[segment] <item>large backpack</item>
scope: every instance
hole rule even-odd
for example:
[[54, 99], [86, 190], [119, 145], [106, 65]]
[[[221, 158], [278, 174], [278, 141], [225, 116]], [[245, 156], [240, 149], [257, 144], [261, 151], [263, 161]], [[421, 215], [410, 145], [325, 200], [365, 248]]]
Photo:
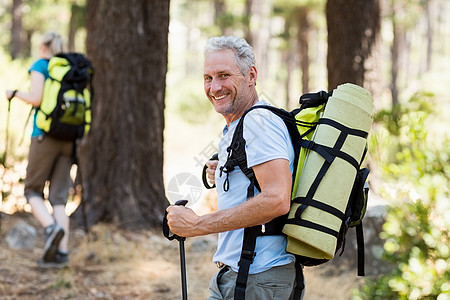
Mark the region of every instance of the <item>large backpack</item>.
[[[372, 99], [367, 91], [353, 84], [343, 84], [330, 93], [322, 91], [317, 93], [305, 94], [300, 97], [300, 107], [290, 112], [269, 105], [255, 105], [245, 112], [238, 122], [228, 150], [228, 158], [221, 170], [227, 175], [238, 166], [250, 181], [247, 191], [247, 198], [253, 197], [255, 187], [260, 190], [253, 170], [247, 167], [247, 160], [243, 135], [243, 127], [245, 116], [254, 109], [268, 109], [283, 120], [290, 134], [295, 154], [291, 209], [288, 215], [277, 218], [266, 224], [244, 229], [244, 238], [235, 290], [235, 300], [244, 300], [249, 268], [255, 255], [255, 246], [257, 236], [286, 234], [288, 242], [286, 250], [296, 256], [297, 280], [294, 299], [299, 299], [303, 288], [302, 267], [319, 265], [328, 261], [341, 249], [341, 255], [344, 250], [346, 233], [349, 227], [356, 227], [358, 252], [358, 275], [364, 276], [364, 249], [362, 221], [366, 210], [369, 190], [367, 180], [369, 172], [368, 168], [360, 168], [367, 150], [366, 141], [371, 124]], [[342, 105], [352, 109], [350, 118], [354, 118], [357, 123], [365, 123], [362, 130], [335, 120], [342, 118]], [[341, 205], [331, 202], [322, 195], [324, 190], [331, 191]], [[346, 192], [336, 192], [345, 185]], [[327, 133], [321, 139], [319, 131]], [[205, 186], [211, 189], [203, 175]], [[315, 159], [315, 167], [309, 163]], [[335, 169], [341, 166], [342, 172]], [[334, 179], [338, 185], [333, 187]], [[353, 145], [348, 145], [349, 140]]]
[[89, 131], [91, 120], [91, 103], [93, 96], [92, 79], [94, 70], [90, 61], [83, 55], [79, 53], [62, 53], [56, 55], [50, 59], [48, 68], [50, 77], [46, 79], [41, 103], [36, 113], [36, 122], [37, 126], [50, 136], [59, 139], [73, 141], [80, 138]]

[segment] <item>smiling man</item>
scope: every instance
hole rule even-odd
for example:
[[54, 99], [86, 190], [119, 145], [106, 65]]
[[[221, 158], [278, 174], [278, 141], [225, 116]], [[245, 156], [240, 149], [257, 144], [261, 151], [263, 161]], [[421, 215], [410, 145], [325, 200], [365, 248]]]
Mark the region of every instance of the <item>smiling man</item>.
[[229, 49], [210, 51], [205, 58], [204, 88], [207, 96], [217, 112], [223, 115], [228, 125], [239, 118], [246, 110], [258, 102], [258, 98], [255, 86], [257, 76], [257, 72], [254, 65], [244, 65], [242, 70], [237, 64], [236, 56], [233, 50]]
[[[209, 39], [205, 48], [204, 75], [204, 86], [205, 94], [217, 112], [223, 116], [226, 122], [219, 146], [219, 161], [215, 163], [209, 162], [209, 173], [214, 172], [214, 179], [217, 186], [218, 204], [218, 212], [199, 216], [189, 208], [178, 206], [169, 206], [167, 218], [171, 231], [179, 236], [188, 237], [218, 233], [218, 248], [212, 260], [221, 268], [210, 281], [210, 300], [219, 299], [289, 299], [293, 291], [295, 279], [294, 256], [285, 251], [286, 239], [282, 234], [257, 236], [255, 249], [251, 254], [248, 276], [243, 282], [239, 270], [242, 265], [244, 229], [256, 226], [263, 227], [272, 220], [289, 212], [291, 187], [291, 177], [293, 166], [294, 152], [288, 130], [281, 119], [265, 109], [252, 110], [244, 117], [243, 136], [246, 142], [247, 165], [254, 172], [259, 188], [253, 187], [248, 178], [239, 168], [226, 169], [224, 166], [227, 160], [233, 135], [239, 120], [248, 109], [255, 105], [268, 104], [263, 101], [259, 101], [256, 89], [257, 72], [253, 50], [245, 40], [234, 36], [223, 36]], [[240, 284], [236, 284], [237, 277], [240, 277]], [[247, 192], [251, 189], [251, 197]]]

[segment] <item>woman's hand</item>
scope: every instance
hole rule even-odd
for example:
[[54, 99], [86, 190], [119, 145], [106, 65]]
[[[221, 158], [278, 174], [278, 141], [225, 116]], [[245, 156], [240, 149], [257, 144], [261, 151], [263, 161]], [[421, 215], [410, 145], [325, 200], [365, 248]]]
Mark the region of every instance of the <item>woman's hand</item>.
[[8, 101], [11, 101], [13, 97], [14, 97], [17, 92], [17, 90], [6, 90], [5, 93], [5, 95]]

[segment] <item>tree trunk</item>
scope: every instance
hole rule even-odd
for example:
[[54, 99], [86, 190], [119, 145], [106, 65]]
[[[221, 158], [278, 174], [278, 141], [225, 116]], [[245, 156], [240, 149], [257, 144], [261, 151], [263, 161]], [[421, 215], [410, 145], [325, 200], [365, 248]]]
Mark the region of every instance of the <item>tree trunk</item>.
[[401, 44], [400, 42], [402, 38], [403, 33], [395, 19], [395, 13], [392, 20], [393, 30], [393, 42], [391, 48], [391, 57], [392, 61], [391, 66], [391, 81], [390, 88], [391, 86], [392, 107], [397, 106], [399, 102], [398, 79], [398, 75], [400, 67], [400, 62]]
[[429, 1], [425, 1], [424, 6], [425, 6], [426, 24], [427, 45], [426, 58], [425, 70], [423, 71], [428, 72], [431, 68], [431, 64], [433, 48], [433, 20], [432, 22], [433, 15], [431, 12], [431, 0]]
[[163, 182], [163, 143], [165, 83], [167, 64], [169, 14], [169, 1], [165, 0], [152, 1], [140, 0], [121, 1], [87, 0], [87, 53], [95, 68], [94, 84], [95, 88], [95, 97], [93, 103], [93, 120], [91, 130], [79, 146], [80, 160], [79, 164], [83, 178], [83, 193], [89, 224], [101, 221], [111, 222], [132, 229], [147, 228], [160, 225], [167, 202]]
[[71, 8], [71, 15], [69, 24], [68, 45], [68, 49], [71, 51], [75, 51], [75, 40], [76, 34], [79, 28], [83, 26], [84, 22], [84, 17], [86, 12], [84, 6], [81, 6], [75, 3], [72, 3]]
[[214, 0], [214, 24], [217, 24], [219, 27], [222, 35], [226, 34], [226, 30], [227, 26], [223, 23], [222, 17], [223, 15], [226, 11], [225, 1], [223, 0]]
[[251, 27], [251, 17], [253, 13], [253, 8], [252, 10], [253, 4], [253, 0], [245, 0], [245, 14], [243, 18], [245, 36], [245, 40], [250, 44], [248, 45], [253, 45], [253, 37]]
[[255, 54], [256, 64], [258, 71], [258, 81], [263, 87], [265, 80], [273, 80], [274, 74], [269, 67], [269, 47], [272, 36], [271, 23], [270, 16], [272, 12], [272, 0], [267, 0], [263, 1], [259, 1], [255, 2], [252, 8], [252, 23], [256, 29], [252, 31], [252, 43], [251, 45]]
[[11, 11], [12, 18], [11, 29], [11, 33], [10, 52], [11, 58], [14, 59], [18, 57], [21, 53], [22, 35], [22, 0], [13, 0]]
[[283, 45], [281, 51], [281, 63], [282, 69], [285, 69], [284, 83], [285, 93], [285, 101], [284, 105], [285, 109], [290, 109], [290, 95], [291, 83], [290, 79], [292, 74], [294, 60], [293, 59], [294, 52], [292, 49], [290, 40], [291, 38], [290, 33], [291, 26], [291, 22], [290, 18], [285, 18], [284, 31], [282, 35], [283, 41]]
[[310, 23], [308, 19], [308, 15], [309, 9], [305, 6], [301, 6], [296, 9], [297, 13], [298, 30], [297, 35], [297, 41], [299, 49], [299, 60], [302, 73], [301, 81], [302, 91], [303, 94], [310, 92], [309, 87], [309, 67], [310, 63], [309, 56], [309, 38], [308, 36], [310, 27]]
[[340, 84], [348, 82], [363, 86], [365, 77], [365, 63], [371, 53], [372, 49], [378, 38], [380, 31], [380, 5], [379, 0], [327, 0], [326, 11], [328, 35], [328, 51], [327, 62], [329, 91], [335, 88]]

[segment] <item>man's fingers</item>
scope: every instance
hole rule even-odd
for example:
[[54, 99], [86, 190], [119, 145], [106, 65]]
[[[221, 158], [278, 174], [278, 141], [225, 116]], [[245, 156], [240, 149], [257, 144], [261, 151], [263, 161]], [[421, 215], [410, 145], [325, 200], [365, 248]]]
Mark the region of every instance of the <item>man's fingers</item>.
[[211, 160], [206, 163], [207, 167], [206, 171], [208, 179], [212, 185], [213, 184], [215, 183], [215, 171], [218, 165], [218, 161], [216, 160]]
[[209, 160], [206, 164], [209, 170], [210, 169], [214, 170], [216, 169], [218, 165], [218, 161], [216, 160]]

